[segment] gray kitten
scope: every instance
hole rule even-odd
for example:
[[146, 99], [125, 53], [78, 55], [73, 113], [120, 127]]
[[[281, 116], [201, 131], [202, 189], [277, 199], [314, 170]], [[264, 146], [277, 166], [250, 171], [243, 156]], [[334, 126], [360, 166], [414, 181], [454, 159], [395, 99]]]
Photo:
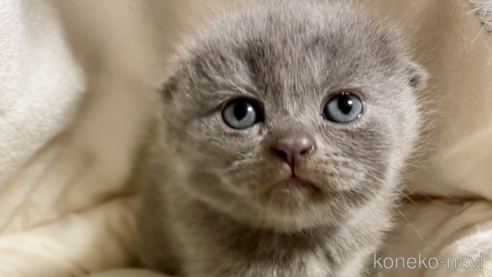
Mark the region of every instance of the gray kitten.
[[189, 277], [353, 277], [362, 276], [368, 257], [378, 249], [385, 231], [390, 227], [400, 172], [418, 137], [420, 109], [415, 92], [423, 87], [428, 75], [406, 53], [396, 33], [349, 1], [286, 1], [276, 0], [247, 6], [221, 17], [179, 56], [175, 70], [162, 89], [163, 106], [162, 124], [139, 217], [143, 261], [147, 267], [169, 273]]

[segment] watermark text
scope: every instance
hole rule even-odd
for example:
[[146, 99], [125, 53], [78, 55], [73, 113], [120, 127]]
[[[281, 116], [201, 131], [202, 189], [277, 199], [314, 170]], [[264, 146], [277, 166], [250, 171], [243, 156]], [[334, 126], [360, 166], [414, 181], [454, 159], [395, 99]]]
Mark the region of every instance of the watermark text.
[[440, 266], [444, 266], [448, 269], [483, 269], [483, 253], [480, 253], [480, 257], [451, 257], [443, 258], [439, 259], [435, 257], [428, 257], [422, 256], [419, 252], [418, 257], [410, 257], [406, 258], [400, 257], [378, 257], [374, 253], [374, 268], [377, 269], [436, 269]]

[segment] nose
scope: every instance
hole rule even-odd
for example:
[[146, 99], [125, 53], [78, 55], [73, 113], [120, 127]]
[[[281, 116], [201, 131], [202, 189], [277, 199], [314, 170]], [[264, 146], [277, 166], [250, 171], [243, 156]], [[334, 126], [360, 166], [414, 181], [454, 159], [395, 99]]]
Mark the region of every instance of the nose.
[[272, 148], [273, 152], [279, 157], [289, 164], [290, 167], [292, 168], [315, 150], [315, 144], [314, 140], [310, 135], [306, 134], [292, 134], [281, 138], [275, 142]]

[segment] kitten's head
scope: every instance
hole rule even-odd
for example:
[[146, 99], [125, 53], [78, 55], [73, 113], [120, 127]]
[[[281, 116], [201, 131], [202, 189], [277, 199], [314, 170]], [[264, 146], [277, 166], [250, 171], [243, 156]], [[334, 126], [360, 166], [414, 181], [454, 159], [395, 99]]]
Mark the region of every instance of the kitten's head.
[[165, 104], [163, 117], [167, 124], [167, 137], [174, 150], [165, 157], [168, 166], [183, 162], [188, 170], [181, 176], [187, 180], [181, 184], [191, 191], [190, 197], [196, 197], [240, 220], [253, 224], [289, 231], [350, 219], [361, 205], [371, 205], [373, 212], [382, 212], [392, 201], [399, 171], [411, 151], [418, 134], [420, 116], [415, 91], [423, 86], [426, 76], [423, 70], [412, 62], [393, 34], [344, 0], [334, 4], [307, 1], [273, 1], [268, 4], [249, 7], [219, 20], [181, 56], [174, 74], [167, 81], [162, 92]]

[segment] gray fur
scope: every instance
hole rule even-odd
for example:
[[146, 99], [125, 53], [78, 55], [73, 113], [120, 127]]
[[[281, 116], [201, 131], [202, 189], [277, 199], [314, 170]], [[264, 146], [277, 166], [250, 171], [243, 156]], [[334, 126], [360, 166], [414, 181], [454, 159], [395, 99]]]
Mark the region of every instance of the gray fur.
[[[252, 4], [220, 17], [178, 57], [172, 76], [165, 83], [162, 93], [163, 99], [162, 124], [139, 217], [143, 261], [147, 267], [169, 273], [189, 277], [362, 277], [367, 258], [379, 247], [385, 231], [390, 228], [400, 172], [412, 150], [419, 133], [420, 107], [414, 92], [424, 87], [427, 78], [425, 71], [411, 61], [396, 32], [349, 1], [288, 1], [277, 0], [259, 4]], [[273, 184], [289, 175], [289, 167], [272, 153], [270, 148], [273, 141], [292, 132], [308, 132], [315, 140], [317, 149], [302, 165], [300, 174], [318, 187], [319, 193], [279, 194], [268, 193]], [[363, 116], [355, 122], [344, 125], [327, 122], [320, 117], [323, 100], [331, 93], [350, 88], [358, 93], [365, 103]], [[220, 109], [225, 101], [238, 97], [256, 98], [264, 108], [265, 120], [252, 128], [240, 131], [228, 128], [221, 119]]]

